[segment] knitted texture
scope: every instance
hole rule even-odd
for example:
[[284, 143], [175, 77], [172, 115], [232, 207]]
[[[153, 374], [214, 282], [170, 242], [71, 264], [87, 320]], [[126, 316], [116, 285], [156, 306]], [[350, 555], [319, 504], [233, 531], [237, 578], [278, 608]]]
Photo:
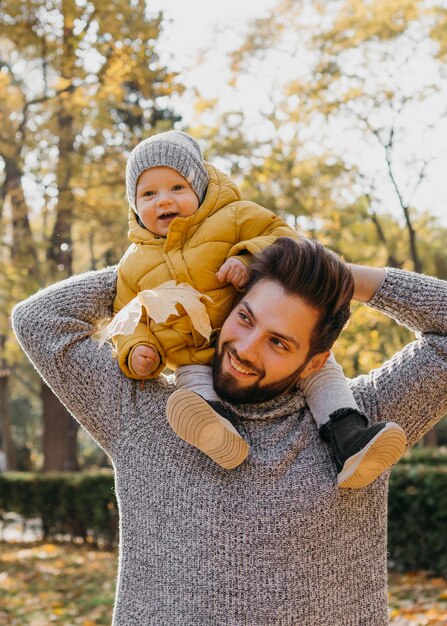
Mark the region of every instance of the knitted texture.
[[189, 183], [201, 203], [205, 195], [208, 183], [208, 175], [203, 162], [202, 152], [198, 143], [194, 138], [181, 131], [169, 131], [149, 137], [138, 144], [129, 155], [126, 168], [126, 194], [131, 207], [137, 214], [136, 201], [136, 190], [138, 178], [145, 170], [155, 167], [169, 167], [180, 173]]
[[[122, 375], [107, 343], [100, 349], [90, 336], [97, 321], [111, 312], [116, 276], [114, 268], [75, 277], [40, 292], [14, 308], [13, 323], [19, 341], [42, 376], [79, 421], [108, 453], [114, 464], [120, 516], [120, 549], [118, 581], [113, 626], [386, 626], [387, 622], [387, 557], [386, 534], [388, 474], [361, 491], [337, 489], [336, 471], [328, 445], [321, 441], [301, 394], [284, 395], [262, 405], [226, 405], [250, 444], [250, 456], [234, 471], [225, 471], [200, 452], [177, 438], [167, 424], [164, 406], [173, 386], [163, 378], [141, 384]], [[403, 426], [412, 445], [447, 411], [447, 282], [390, 269], [386, 279], [370, 304], [421, 332], [420, 337], [371, 374], [352, 380], [353, 393], [361, 409], [374, 420], [395, 420]]]

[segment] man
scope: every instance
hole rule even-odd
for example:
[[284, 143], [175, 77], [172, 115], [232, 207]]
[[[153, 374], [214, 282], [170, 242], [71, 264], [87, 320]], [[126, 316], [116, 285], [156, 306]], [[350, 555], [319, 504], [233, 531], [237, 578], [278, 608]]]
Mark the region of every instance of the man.
[[[363, 490], [338, 489], [329, 446], [321, 440], [301, 394], [289, 392], [306, 365], [320, 314], [296, 294], [292, 295], [273, 278], [258, 281], [248, 290], [224, 324], [219, 341], [215, 381], [218, 392], [243, 404], [224, 403], [250, 443], [251, 454], [241, 466], [230, 472], [214, 464], [197, 449], [178, 439], [165, 420], [165, 404], [173, 388], [168, 381], [158, 380], [144, 386], [121, 375], [108, 345], [99, 350], [91, 335], [98, 321], [111, 313], [117, 274], [110, 269], [75, 277], [47, 289], [17, 306], [12, 317], [19, 341], [48, 384], [113, 459], [120, 512], [120, 563], [113, 626], [384, 626], [388, 624], [386, 551], [387, 473]], [[419, 339], [402, 350], [379, 369], [351, 381], [355, 399], [372, 422], [392, 419], [403, 427], [411, 446], [447, 411], [447, 282], [402, 271], [354, 267], [355, 298], [381, 310], [419, 333]], [[293, 243], [291, 263], [312, 275], [313, 269], [300, 243]], [[323, 276], [331, 281], [332, 254], [314, 245]], [[326, 435], [330, 440], [332, 428], [328, 425]], [[265, 400], [256, 404], [257, 393]], [[283, 350], [294, 358], [281, 356]]]
[[[259, 403], [294, 390], [298, 382], [323, 438], [331, 443], [338, 473], [337, 481], [340, 487], [355, 488], [365, 487], [396, 462], [404, 452], [407, 441], [403, 429], [395, 422], [377, 422], [369, 426], [367, 417], [354, 408], [355, 402], [341, 368], [333, 361], [331, 368], [322, 368], [330, 357], [330, 349], [350, 317], [350, 305], [355, 282], [347, 266], [316, 242], [303, 239], [298, 247], [292, 238], [282, 237], [277, 244], [270, 247], [252, 263], [247, 288], [248, 294], [229, 316], [223, 329], [214, 361], [213, 387], [222, 398], [233, 403]], [[248, 447], [235, 428], [222, 403], [206, 400], [196, 393], [196, 385], [190, 383], [172, 393], [168, 401], [167, 417], [172, 428], [181, 438], [213, 458], [225, 459], [223, 466], [233, 468], [246, 457], [247, 452], [241, 445]], [[176, 372], [177, 380], [183, 376], [180, 368]], [[338, 405], [339, 409], [329, 412], [328, 407]]]

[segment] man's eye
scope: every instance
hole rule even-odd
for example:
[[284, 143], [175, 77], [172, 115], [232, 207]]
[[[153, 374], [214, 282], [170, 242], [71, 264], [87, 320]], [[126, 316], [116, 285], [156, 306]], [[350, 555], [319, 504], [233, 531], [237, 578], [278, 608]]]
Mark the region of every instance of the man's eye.
[[288, 348], [280, 339], [273, 337], [272, 337], [270, 341], [276, 347], [284, 350], [288, 350]]
[[238, 315], [241, 321], [246, 322], [244, 323], [248, 323], [250, 322], [250, 318], [242, 311], [240, 311], [239, 310]]

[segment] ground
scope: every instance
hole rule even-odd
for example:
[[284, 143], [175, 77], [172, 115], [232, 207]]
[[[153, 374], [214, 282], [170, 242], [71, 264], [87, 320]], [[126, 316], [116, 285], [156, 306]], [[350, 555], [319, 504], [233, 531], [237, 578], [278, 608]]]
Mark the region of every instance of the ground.
[[[98, 550], [86, 545], [43, 543], [0, 543], [0, 626], [48, 626], [53, 623], [68, 626], [89, 626], [110, 625], [114, 596], [117, 556], [115, 551]], [[431, 577], [422, 571], [409, 574], [390, 573], [390, 626], [447, 626], [447, 580], [439, 577]]]

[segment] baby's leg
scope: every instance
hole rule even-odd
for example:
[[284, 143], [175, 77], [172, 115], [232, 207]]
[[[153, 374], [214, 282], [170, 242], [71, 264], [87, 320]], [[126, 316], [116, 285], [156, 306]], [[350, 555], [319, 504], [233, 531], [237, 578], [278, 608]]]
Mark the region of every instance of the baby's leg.
[[324, 366], [320, 371], [305, 379], [301, 380], [299, 386], [305, 396], [308, 405], [314, 420], [319, 428], [328, 422], [331, 414], [340, 409], [352, 409], [358, 411], [360, 410], [348, 385], [341, 366], [336, 361], [332, 354]]
[[405, 449], [406, 437], [402, 428], [394, 422], [380, 422], [369, 426], [367, 417], [361, 413], [345, 379], [342, 369], [331, 355], [324, 367], [317, 373], [300, 382], [300, 387], [304, 394], [322, 438], [330, 444], [333, 452], [338, 473], [338, 483], [340, 487], [357, 488], [365, 487], [399, 460]]
[[177, 389], [184, 389], [192, 391], [202, 396], [205, 400], [219, 402], [219, 398], [216, 393], [213, 386], [212, 367], [204, 365], [189, 365], [179, 367], [174, 374], [175, 383]]
[[186, 442], [202, 451], [216, 463], [226, 469], [233, 469], [244, 461], [249, 451], [249, 446], [240, 435], [232, 424], [213, 387], [212, 370], [211, 366], [192, 365], [179, 367], [175, 373], [175, 378], [177, 390], [172, 393], [167, 404], [167, 415], [169, 424], [177, 435]]

